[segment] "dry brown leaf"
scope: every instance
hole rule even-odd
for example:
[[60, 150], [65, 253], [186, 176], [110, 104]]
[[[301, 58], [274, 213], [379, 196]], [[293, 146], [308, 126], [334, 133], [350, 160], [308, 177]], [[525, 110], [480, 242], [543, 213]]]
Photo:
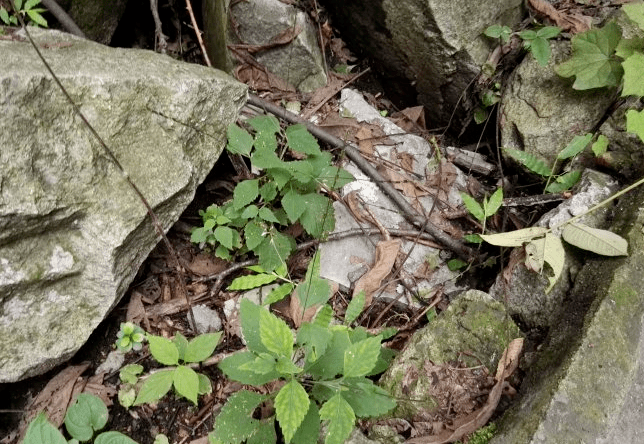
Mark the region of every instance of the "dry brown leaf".
[[319, 88], [316, 90], [303, 111], [301, 117], [304, 119], [308, 119], [325, 103], [335, 96], [342, 89], [345, 84], [345, 81], [339, 78], [329, 75], [326, 86]]
[[146, 330], [149, 331], [149, 327], [145, 309], [142, 300], [142, 295], [138, 290], [133, 290], [131, 295], [128, 304], [126, 315], [126, 321], [132, 322], [138, 325], [142, 322], [146, 323]]
[[329, 43], [329, 47], [334, 55], [340, 63], [346, 63], [355, 61], [356, 59], [350, 52], [346, 46], [343, 40], [339, 38], [332, 38]]
[[208, 276], [220, 273], [227, 268], [228, 263], [222, 259], [206, 254], [200, 253], [193, 257], [188, 267], [189, 271], [200, 276]]
[[274, 90], [286, 92], [296, 92], [295, 88], [283, 79], [272, 73], [270, 71], [246, 64], [243, 64], [236, 67], [234, 71], [234, 75], [239, 81], [248, 85], [252, 88], [261, 91], [270, 91]]
[[370, 216], [364, 211], [364, 209], [358, 200], [358, 192], [355, 190], [349, 193], [343, 198], [354, 218], [357, 222], [366, 223], [370, 220]]
[[504, 352], [498, 364], [495, 378], [496, 382], [489, 394], [486, 403], [482, 408], [454, 421], [453, 427], [437, 435], [417, 437], [405, 442], [412, 444], [446, 444], [457, 440], [472, 433], [485, 425], [495, 411], [503, 391], [503, 388], [506, 383], [505, 379], [513, 373], [517, 368], [523, 344], [523, 338], [517, 338], [512, 341]]
[[569, 31], [575, 33], [583, 32], [589, 30], [592, 23], [592, 18], [577, 14], [571, 15], [562, 13], [545, 0], [529, 0], [528, 3], [534, 10], [550, 19], [551, 20], [564, 31]]
[[401, 240], [390, 240], [379, 242], [376, 247], [375, 259], [373, 267], [357, 281], [353, 293], [353, 298], [361, 291], [365, 290], [365, 307], [367, 307], [372, 303], [374, 294], [380, 287], [384, 279], [390, 274], [401, 246]]

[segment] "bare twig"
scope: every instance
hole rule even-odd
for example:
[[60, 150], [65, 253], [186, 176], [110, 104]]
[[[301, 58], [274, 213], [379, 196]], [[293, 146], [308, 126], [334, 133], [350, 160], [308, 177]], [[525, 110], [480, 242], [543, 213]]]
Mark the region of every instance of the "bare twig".
[[201, 33], [197, 24], [191, 4], [190, 0], [186, 0], [186, 7], [189, 13], [191, 20], [192, 25], [195, 31], [196, 36], [201, 49], [203, 54], [204, 60], [207, 66], [212, 67], [209, 57], [207, 53], [205, 45], [202, 38]]

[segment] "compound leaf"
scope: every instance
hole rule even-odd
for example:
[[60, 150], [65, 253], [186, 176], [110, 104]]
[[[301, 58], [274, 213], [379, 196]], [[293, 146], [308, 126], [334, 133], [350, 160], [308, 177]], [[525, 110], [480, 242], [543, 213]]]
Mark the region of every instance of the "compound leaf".
[[532, 227], [513, 231], [505, 233], [501, 233], [489, 235], [479, 235], [483, 240], [493, 245], [505, 247], [516, 247], [521, 246], [525, 243], [543, 235], [550, 230], [546, 228], [542, 227]]
[[281, 388], [275, 399], [276, 417], [283, 432], [285, 441], [289, 443], [304, 419], [309, 409], [310, 400], [307, 393], [302, 386], [297, 380], [294, 379]]
[[551, 170], [544, 161], [532, 154], [527, 152], [515, 149], [507, 148], [502, 148], [508, 155], [531, 171], [544, 177], [549, 177], [551, 174]]
[[214, 333], [208, 333], [202, 334], [194, 338], [187, 345], [184, 360], [186, 362], [195, 363], [204, 361], [212, 355], [222, 335], [222, 332], [218, 332]]
[[485, 221], [485, 213], [482, 206], [472, 197], [465, 193], [461, 192], [460, 195], [467, 209], [475, 218], [481, 222]]
[[574, 223], [570, 223], [565, 226], [562, 236], [566, 242], [578, 247], [601, 255], [610, 256], [617, 256], [628, 255], [628, 244], [626, 240], [620, 236], [610, 231], [593, 228], [582, 224]]
[[154, 403], [166, 395], [172, 386], [173, 380], [174, 369], [164, 369], [148, 376], [148, 378], [144, 380], [134, 405], [139, 405], [147, 403]]
[[175, 370], [173, 373], [173, 384], [178, 394], [193, 402], [196, 406], [198, 402], [199, 380], [197, 373], [188, 366], [180, 365]]
[[608, 86], [616, 86], [620, 81], [622, 74], [622, 67], [618, 60], [613, 55], [622, 35], [620, 27], [616, 24], [611, 22], [602, 28], [588, 31], [576, 35], [571, 39], [573, 54], [572, 58], [556, 67], [555, 71], [562, 77], [577, 76], [572, 88], [579, 90], [583, 90]]
[[174, 365], [178, 364], [179, 355], [179, 351], [176, 345], [169, 339], [160, 336], [156, 336], [151, 334], [146, 334], [148, 340], [150, 352], [155, 360], [164, 365]]
[[325, 444], [343, 444], [350, 434], [353, 429], [355, 420], [355, 415], [353, 410], [349, 404], [340, 394], [336, 394], [329, 399], [321, 408], [319, 412], [320, 418], [329, 422], [327, 435], [325, 440]]

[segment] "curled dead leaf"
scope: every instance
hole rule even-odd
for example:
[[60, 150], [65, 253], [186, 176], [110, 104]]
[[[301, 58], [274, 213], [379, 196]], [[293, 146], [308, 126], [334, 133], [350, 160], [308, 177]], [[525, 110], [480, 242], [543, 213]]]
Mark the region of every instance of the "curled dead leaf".
[[373, 267], [357, 281], [353, 293], [354, 298], [360, 291], [365, 291], [365, 307], [367, 307], [372, 303], [374, 294], [380, 287], [384, 279], [390, 274], [401, 245], [401, 240], [380, 241], [376, 247], [375, 261]]

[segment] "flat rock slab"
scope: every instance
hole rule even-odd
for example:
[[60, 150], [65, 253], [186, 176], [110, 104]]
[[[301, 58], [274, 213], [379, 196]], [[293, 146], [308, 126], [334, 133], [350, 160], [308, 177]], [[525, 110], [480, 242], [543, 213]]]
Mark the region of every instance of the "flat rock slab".
[[[0, 133], [2, 137], [0, 181], [0, 382], [11, 382], [42, 373], [73, 356], [124, 293], [141, 265], [158, 240], [144, 207], [123, 176], [76, 115], [28, 42], [15, 35], [14, 41], [0, 40]], [[183, 63], [149, 51], [114, 49], [57, 31], [31, 30], [43, 54], [72, 97], [154, 209], [165, 231], [173, 224], [192, 199], [197, 185], [203, 181], [225, 146], [227, 124], [235, 120], [246, 99], [246, 87], [225, 74], [205, 67]]]

